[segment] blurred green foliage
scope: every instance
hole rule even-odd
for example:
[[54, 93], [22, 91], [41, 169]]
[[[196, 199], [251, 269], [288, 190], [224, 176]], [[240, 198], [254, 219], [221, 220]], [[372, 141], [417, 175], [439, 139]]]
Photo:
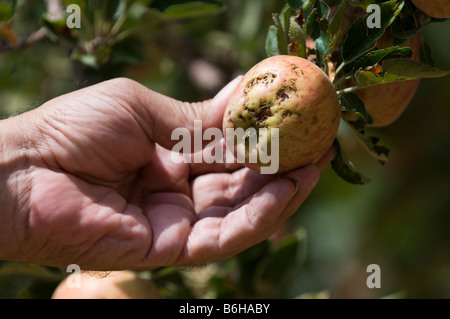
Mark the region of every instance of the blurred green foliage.
[[[212, 298], [268, 297], [277, 298], [370, 298], [393, 297], [422, 298], [450, 298], [450, 147], [450, 76], [442, 78], [423, 80], [413, 101], [403, 116], [390, 127], [372, 130], [391, 150], [388, 163], [383, 167], [366, 156], [359, 146], [350, 141], [345, 146], [358, 156], [353, 159], [372, 179], [372, 183], [362, 186], [351, 185], [338, 178], [330, 168], [325, 169], [318, 185], [306, 202], [275, 237], [227, 260], [192, 269], [167, 267], [144, 274], [156, 282], [165, 297]], [[132, 0], [114, 1], [63, 1], [82, 5], [82, 29], [65, 29], [57, 12], [49, 12], [47, 4], [52, 1], [34, 0], [0, 1], [0, 117], [7, 117], [39, 106], [53, 97], [117, 76], [129, 77], [159, 92], [181, 100], [194, 101], [210, 98], [229, 81], [266, 57], [265, 43], [268, 28], [273, 22], [271, 13], [280, 11], [284, 1], [267, 0], [143, 1]], [[64, 270], [12, 262], [0, 261], [0, 298], [49, 298], [53, 290], [66, 274]], [[431, 50], [435, 66], [450, 70], [450, 20], [427, 26], [423, 31], [424, 38]], [[368, 289], [366, 267], [373, 263], [381, 266], [381, 289]], [[38, 31], [35, 39], [29, 36]]]

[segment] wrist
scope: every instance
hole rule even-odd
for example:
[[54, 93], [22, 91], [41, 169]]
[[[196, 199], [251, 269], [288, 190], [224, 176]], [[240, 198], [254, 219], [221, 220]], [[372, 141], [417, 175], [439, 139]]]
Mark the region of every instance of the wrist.
[[28, 193], [26, 188], [29, 183], [26, 183], [28, 166], [26, 140], [24, 138], [24, 129], [21, 116], [0, 120], [0, 188], [2, 191], [0, 193], [0, 259], [6, 259], [18, 251], [18, 247], [20, 240], [20, 230], [17, 228], [22, 220], [28, 202], [26, 197]]

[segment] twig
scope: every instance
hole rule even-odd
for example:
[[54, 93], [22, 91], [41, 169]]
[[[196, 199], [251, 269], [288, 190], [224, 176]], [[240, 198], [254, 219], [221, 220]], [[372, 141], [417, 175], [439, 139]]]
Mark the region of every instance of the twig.
[[0, 46], [0, 53], [26, 49], [31, 46], [45, 39], [47, 35], [44, 27], [41, 27], [41, 28], [31, 34], [27, 39], [20, 41], [15, 45], [6, 45]]

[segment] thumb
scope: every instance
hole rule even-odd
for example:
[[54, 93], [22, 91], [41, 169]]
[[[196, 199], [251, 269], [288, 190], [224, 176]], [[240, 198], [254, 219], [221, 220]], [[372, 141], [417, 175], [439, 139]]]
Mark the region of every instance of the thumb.
[[214, 98], [206, 101], [194, 103], [182, 102], [158, 93], [138, 84], [140, 87], [136, 92], [138, 95], [140, 103], [134, 107], [135, 111], [139, 113], [143, 113], [144, 118], [147, 118], [143, 127], [146, 131], [147, 135], [155, 142], [169, 149], [179, 141], [173, 141], [171, 137], [173, 130], [177, 128], [187, 128], [193, 137], [194, 127], [194, 120], [201, 120], [203, 130], [211, 127], [222, 128], [223, 115], [229, 99], [243, 77], [239, 76], [224, 87]]

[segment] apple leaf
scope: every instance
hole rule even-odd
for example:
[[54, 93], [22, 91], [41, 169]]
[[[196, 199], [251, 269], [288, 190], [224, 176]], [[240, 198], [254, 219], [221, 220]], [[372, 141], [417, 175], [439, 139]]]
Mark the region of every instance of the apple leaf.
[[268, 32], [266, 39], [265, 47], [267, 56], [284, 55], [289, 53], [289, 49], [290, 39], [289, 33], [291, 32], [290, 26], [292, 9], [287, 5], [285, 5], [280, 13], [273, 13], [272, 16], [274, 23], [275, 24], [269, 27]]
[[363, 17], [358, 18], [350, 27], [346, 38], [343, 45], [342, 54], [343, 63], [348, 64], [356, 60], [374, 48], [377, 40], [382, 36], [388, 26], [392, 24], [396, 17], [401, 11], [404, 1], [388, 1], [380, 4], [380, 28], [369, 28], [366, 24], [367, 19], [369, 18], [371, 14], [367, 14]]
[[273, 19], [275, 23], [275, 27], [277, 31], [276, 36], [277, 34], [277, 39], [279, 54], [288, 54], [288, 44], [286, 32], [285, 27], [280, 18], [280, 14], [273, 14]]
[[256, 285], [258, 290], [263, 291], [267, 289], [273, 289], [274, 285], [278, 285], [284, 280], [289, 280], [295, 271], [301, 266], [305, 259], [307, 233], [302, 227], [294, 232], [287, 235], [278, 241], [273, 241], [269, 247], [269, 251], [264, 255], [262, 260], [258, 263], [254, 273], [254, 285]]
[[330, 45], [330, 49], [329, 47], [330, 52], [333, 52], [335, 45], [341, 31], [343, 20], [344, 22], [345, 12], [347, 1], [345, 0], [343, 1], [342, 1], [332, 19], [330, 23], [327, 31], [328, 33], [333, 35], [333, 41]]
[[365, 135], [364, 127], [362, 127], [358, 121], [352, 122], [354, 121], [348, 121], [348, 123], [352, 129], [358, 141], [364, 146], [371, 156], [377, 160], [380, 164], [385, 165], [387, 161], [389, 153], [389, 149], [386, 147], [379, 144], [380, 139], [378, 137]]
[[313, 9], [309, 15], [306, 22], [306, 26], [307, 34], [311, 36], [311, 37], [315, 39], [319, 37], [323, 30], [328, 30], [328, 20], [330, 12], [330, 8], [321, 0], [316, 1]]
[[290, 43], [288, 47], [289, 54], [305, 58], [307, 57], [306, 48], [306, 38], [305, 33], [301, 25], [298, 21], [299, 17], [292, 16], [290, 19], [290, 23], [289, 32]]
[[328, 32], [329, 24], [328, 20], [330, 13], [330, 8], [321, 0], [315, 2], [315, 4], [313, 9], [307, 19], [306, 26], [307, 34], [312, 37], [315, 41], [315, 46], [317, 61], [319, 65], [324, 69], [327, 70], [327, 62], [331, 53], [332, 53], [333, 44], [336, 40], [336, 35]]
[[383, 62], [381, 65], [383, 72], [376, 74], [370, 71], [355, 71], [354, 78], [359, 88], [360, 87], [364, 87], [397, 81], [406, 80], [425, 78], [432, 78], [444, 76], [450, 73], [449, 71], [442, 70], [420, 62], [413, 61], [409, 59], [391, 59]]
[[315, 0], [286, 0], [287, 4], [296, 12], [300, 11], [300, 9], [305, 9], [309, 7]]
[[398, 46], [379, 50], [374, 50], [368, 53], [359, 59], [345, 66], [344, 71], [349, 74], [351, 70], [353, 74], [356, 70], [363, 70], [369, 67], [374, 66], [388, 59], [399, 58], [410, 58], [412, 55], [412, 50], [408, 47], [396, 47]]
[[151, 1], [151, 8], [159, 10], [162, 14], [162, 18], [169, 20], [190, 18], [202, 16], [207, 15], [215, 14], [225, 11], [225, 6], [222, 0], [196, 0], [198, 1], [186, 0], [171, 1], [161, 0]]
[[406, 79], [417, 78], [430, 78], [441, 77], [446, 75], [450, 73], [449, 71], [444, 70], [419, 62], [408, 59], [399, 59], [397, 60], [389, 60], [385, 61], [382, 65], [386, 73], [394, 74], [398, 76]]
[[395, 20], [392, 25], [392, 32], [394, 36], [400, 40], [403, 40], [408, 38], [414, 36], [419, 33], [422, 27], [421, 25], [417, 23], [415, 18], [413, 16], [405, 15], [399, 15], [398, 19]]
[[346, 156], [342, 151], [337, 139], [336, 138], [333, 144], [336, 150], [335, 158], [331, 162], [331, 166], [335, 173], [344, 180], [350, 183], [355, 184], [359, 184], [361, 185], [368, 184], [371, 180], [363, 175], [355, 166]]
[[273, 56], [280, 55], [280, 53], [278, 47], [278, 37], [277, 35], [278, 31], [275, 26], [271, 25], [272, 26], [269, 26], [265, 44], [265, 48], [267, 56], [269, 57]]
[[372, 0], [346, 0], [353, 6], [357, 6], [366, 9], [367, 6], [374, 3], [374, 1]]
[[304, 5], [304, 1], [302, 0], [287, 0], [288, 5], [295, 11], [299, 11], [303, 6]]
[[339, 96], [339, 99], [341, 110], [353, 113], [357, 115], [360, 119], [363, 122], [361, 126], [363, 126], [367, 124], [371, 124], [373, 120], [367, 112], [365, 108], [364, 103], [356, 94], [352, 93], [347, 93]]

